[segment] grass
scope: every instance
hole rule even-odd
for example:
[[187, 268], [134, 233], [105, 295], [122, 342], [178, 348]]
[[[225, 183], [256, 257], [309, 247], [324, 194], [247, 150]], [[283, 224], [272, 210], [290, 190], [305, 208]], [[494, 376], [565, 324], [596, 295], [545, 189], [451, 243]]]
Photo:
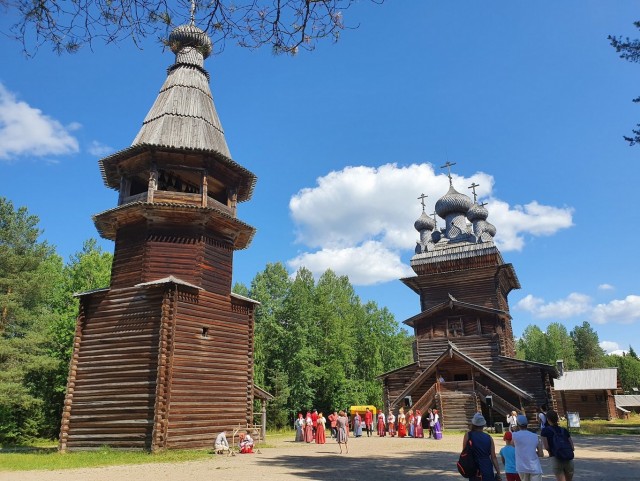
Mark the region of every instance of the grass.
[[56, 446], [49, 447], [35, 446], [23, 446], [8, 448], [3, 447], [0, 451], [0, 471], [43, 470], [69, 469], [118, 465], [153, 463], [168, 463], [183, 462], [211, 458], [212, 450], [170, 450], [155, 454], [139, 451], [129, 451], [117, 450], [106, 447], [93, 451], [84, 451], [61, 454], [57, 450]]

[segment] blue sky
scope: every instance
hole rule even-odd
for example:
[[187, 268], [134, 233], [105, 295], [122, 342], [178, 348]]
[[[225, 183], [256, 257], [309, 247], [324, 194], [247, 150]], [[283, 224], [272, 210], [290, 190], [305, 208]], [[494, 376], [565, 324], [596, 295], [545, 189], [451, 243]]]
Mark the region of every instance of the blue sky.
[[[606, 350], [640, 348], [640, 305], [637, 197], [640, 147], [629, 147], [622, 139], [640, 120], [640, 107], [630, 101], [640, 94], [640, 65], [621, 61], [606, 40], [608, 34], [639, 36], [632, 23], [640, 18], [637, 1], [489, 2], [404, 0], [376, 5], [363, 1], [344, 13], [345, 22], [360, 28], [344, 31], [339, 43], [323, 42], [312, 52], [301, 51], [296, 57], [273, 56], [268, 48], [254, 52], [231, 46], [206, 62], [216, 105], [233, 158], [259, 177], [253, 200], [239, 206], [239, 217], [259, 229], [251, 247], [235, 254], [234, 279], [247, 284], [269, 262], [284, 261], [291, 271], [304, 264], [318, 275], [327, 268], [349, 276], [363, 301], [374, 300], [392, 311], [399, 322], [419, 312], [418, 297], [397, 279], [412, 274], [408, 266], [418, 234], [412, 226], [422, 210], [417, 197], [425, 192], [429, 211], [449, 186], [441, 165], [453, 161], [454, 186], [463, 193], [474, 180], [497, 229], [496, 239], [506, 262], [513, 263], [523, 288], [509, 297], [515, 335], [533, 322], [544, 329], [550, 322], [561, 321], [570, 329], [586, 320], [596, 329]], [[139, 49], [129, 42], [83, 49], [78, 54], [58, 56], [42, 47], [34, 58], [24, 58], [18, 45], [2, 36], [0, 86], [0, 194], [40, 217], [44, 236], [65, 259], [81, 249], [83, 241], [97, 235], [90, 216], [117, 205], [117, 194], [102, 184], [97, 159], [130, 146], [174, 59], [152, 38]], [[0, 15], [0, 31], [7, 30], [11, 15]], [[112, 242], [101, 240], [103, 248], [113, 250]]]

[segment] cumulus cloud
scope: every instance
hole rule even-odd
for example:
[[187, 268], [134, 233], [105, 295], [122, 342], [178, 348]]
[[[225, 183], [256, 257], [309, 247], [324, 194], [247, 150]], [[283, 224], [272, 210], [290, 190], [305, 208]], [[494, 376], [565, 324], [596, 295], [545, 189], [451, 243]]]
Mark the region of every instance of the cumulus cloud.
[[566, 298], [551, 302], [546, 303], [543, 299], [528, 295], [519, 301], [516, 305], [517, 308], [530, 312], [534, 317], [544, 319], [552, 318], [561, 319], [571, 318], [592, 310], [591, 299], [589, 296], [578, 293], [571, 293]]
[[605, 284], [600, 284], [598, 287], [599, 290], [607, 291], [608, 290], [613, 290], [615, 289], [614, 286], [610, 285], [611, 284], [603, 283]]
[[353, 285], [370, 285], [388, 281], [390, 278], [396, 279], [413, 275], [412, 269], [402, 261], [397, 253], [390, 250], [379, 242], [369, 241], [360, 246], [339, 249], [326, 248], [313, 253], [304, 253], [287, 262], [292, 271], [304, 266], [315, 273], [321, 273], [330, 268], [338, 275], [347, 275]]
[[640, 320], [640, 296], [634, 295], [628, 295], [625, 299], [619, 300], [614, 300], [605, 304], [598, 304], [594, 309], [592, 318], [595, 323], [602, 324], [613, 322], [624, 324], [628, 324], [636, 322]]
[[115, 150], [111, 147], [103, 144], [99, 142], [94, 140], [92, 141], [87, 150], [92, 155], [98, 157], [103, 157], [113, 152]]
[[[296, 226], [296, 240], [310, 250], [289, 261], [292, 267], [306, 266], [314, 272], [329, 269], [348, 275], [354, 284], [358, 284], [357, 278], [366, 283], [382, 282], [398, 279], [398, 272], [408, 272], [408, 266], [401, 266], [400, 257], [415, 247], [418, 236], [412, 225], [422, 212], [418, 196], [422, 193], [427, 195], [425, 210], [429, 213], [434, 211], [435, 203], [449, 189], [449, 180], [443, 172], [434, 172], [434, 167], [427, 163], [402, 166], [392, 163], [378, 167], [350, 166], [318, 178], [316, 186], [302, 189], [290, 199], [289, 205], [292, 218]], [[497, 228], [496, 242], [502, 250], [519, 250], [524, 246], [526, 236], [552, 235], [560, 229], [572, 226], [572, 208], [547, 206], [534, 201], [524, 206], [513, 206], [492, 196], [494, 180], [490, 174], [479, 172], [469, 177], [452, 175], [453, 187], [463, 194], [472, 195], [468, 187], [473, 183], [479, 184], [475, 191], [480, 199], [489, 199], [489, 219]], [[375, 276], [363, 276], [358, 269], [364, 270], [377, 265], [378, 272]], [[444, 221], [438, 217], [438, 227], [444, 227]], [[358, 262], [348, 260], [357, 253]], [[376, 281], [365, 280], [371, 277]]]
[[78, 129], [79, 124], [73, 123], [66, 127], [59, 122], [23, 101], [20, 101], [0, 83], [0, 160], [7, 160], [27, 155], [39, 157], [74, 153], [79, 151], [78, 140], [68, 132]]
[[640, 321], [640, 295], [630, 295], [620, 300], [613, 300], [608, 303], [593, 305], [591, 297], [580, 293], [571, 293], [566, 298], [555, 301], [549, 302], [530, 294], [521, 299], [514, 307], [529, 312], [536, 318], [545, 319], [552, 318], [562, 320], [580, 315], [597, 324], [615, 323], [624, 324], [630, 324]]
[[620, 346], [617, 342], [609, 341], [600, 341], [599, 345], [605, 352], [609, 354], [613, 354], [619, 351], [624, 352], [620, 350]]

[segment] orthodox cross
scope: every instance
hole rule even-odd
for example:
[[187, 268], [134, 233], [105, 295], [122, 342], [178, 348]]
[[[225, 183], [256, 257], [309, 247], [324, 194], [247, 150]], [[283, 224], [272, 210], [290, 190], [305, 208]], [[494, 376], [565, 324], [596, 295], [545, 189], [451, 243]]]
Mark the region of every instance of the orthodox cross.
[[475, 188], [479, 186], [479, 184], [477, 184], [474, 182], [467, 188], [472, 189], [474, 198], [474, 203], [477, 203], [477, 196]]
[[453, 186], [452, 185], [451, 166], [456, 165], [456, 162], [452, 163], [448, 161], [447, 161], [445, 165], [444, 165], [439, 168], [446, 168], [448, 169], [448, 173], [447, 175], [449, 179], [450, 183], [450, 186]]
[[191, 0], [190, 15], [190, 21], [191, 25], [194, 25], [195, 23], [195, 16], [196, 4], [195, 0]]
[[483, 207], [489, 204], [487, 202], [483, 202], [483, 203], [478, 204]]
[[417, 198], [421, 201], [422, 209], [423, 214], [425, 211], [425, 198], [429, 197], [423, 193]]
[[433, 216], [435, 227], [434, 225], [434, 229], [437, 229], [437, 213], [434, 209], [434, 211], [431, 215]]

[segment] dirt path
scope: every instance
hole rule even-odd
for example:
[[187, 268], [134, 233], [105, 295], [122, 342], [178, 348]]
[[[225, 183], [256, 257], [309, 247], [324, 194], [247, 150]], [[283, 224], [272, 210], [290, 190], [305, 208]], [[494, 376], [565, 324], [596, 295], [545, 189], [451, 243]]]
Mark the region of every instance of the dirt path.
[[[204, 461], [169, 464], [154, 464], [54, 471], [0, 472], [0, 481], [118, 481], [141, 480], [164, 481], [206, 481], [227, 479], [232, 481], [345, 480], [389, 481], [417, 479], [433, 481], [462, 479], [454, 468], [461, 446], [462, 435], [446, 435], [442, 441], [374, 437], [350, 439], [349, 454], [340, 454], [337, 444], [331, 439], [324, 445], [269, 440], [274, 447], [261, 449], [261, 454], [231, 456], [214, 456]], [[637, 481], [640, 477], [640, 436], [609, 436], [605, 437], [576, 437], [576, 480]], [[548, 457], [542, 461], [545, 480], [554, 480]], [[503, 446], [503, 441], [496, 441], [497, 449]]]

